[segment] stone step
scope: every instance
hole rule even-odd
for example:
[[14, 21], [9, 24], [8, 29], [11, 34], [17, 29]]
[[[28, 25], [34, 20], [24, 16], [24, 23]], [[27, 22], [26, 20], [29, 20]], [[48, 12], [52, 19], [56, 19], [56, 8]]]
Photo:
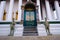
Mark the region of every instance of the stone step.
[[23, 36], [23, 29], [24, 29], [23, 25], [19, 24], [17, 24], [15, 25], [14, 36]]
[[10, 24], [0, 24], [0, 28], [10, 28]]
[[49, 26], [51, 34], [55, 35], [59, 35], [60, 33], [60, 24], [50, 24], [50, 28]]
[[38, 36], [47, 36], [46, 29], [45, 31], [45, 26], [42, 24], [38, 24], [37, 28], [38, 32]]
[[28, 32], [24, 32], [23, 36], [38, 36], [38, 34], [34, 32], [30, 33], [31, 32], [26, 33]]
[[0, 25], [0, 36], [8, 36], [10, 33], [10, 24], [3, 24], [5, 25], [1, 24]]
[[37, 31], [37, 29], [35, 28], [30, 27], [32, 28], [24, 28], [24, 31]]
[[31, 28], [33, 27], [29, 28], [30, 27], [26, 28], [26, 26], [24, 29], [23, 36], [38, 36], [37, 29], [35, 28]]

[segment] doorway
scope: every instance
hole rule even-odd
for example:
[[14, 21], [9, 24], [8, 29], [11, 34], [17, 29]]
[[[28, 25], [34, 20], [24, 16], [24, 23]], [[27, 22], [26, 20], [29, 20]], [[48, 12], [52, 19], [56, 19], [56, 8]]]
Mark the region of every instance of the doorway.
[[28, 1], [24, 8], [24, 20], [23, 25], [24, 27], [23, 36], [37, 36], [38, 35], [37, 30], [37, 24], [36, 11], [36, 7], [33, 3], [29, 1], [29, 3]]
[[37, 26], [36, 13], [36, 6], [32, 3], [27, 3], [24, 8], [24, 23], [23, 24], [26, 28], [26, 26], [31, 27], [36, 27]]

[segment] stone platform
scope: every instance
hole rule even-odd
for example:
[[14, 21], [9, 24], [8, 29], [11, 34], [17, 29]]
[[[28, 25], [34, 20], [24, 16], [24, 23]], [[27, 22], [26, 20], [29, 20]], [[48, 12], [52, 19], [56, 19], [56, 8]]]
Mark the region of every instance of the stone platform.
[[60, 35], [56, 35], [52, 36], [15, 36], [17, 37], [11, 36], [0, 36], [0, 40], [60, 40]]

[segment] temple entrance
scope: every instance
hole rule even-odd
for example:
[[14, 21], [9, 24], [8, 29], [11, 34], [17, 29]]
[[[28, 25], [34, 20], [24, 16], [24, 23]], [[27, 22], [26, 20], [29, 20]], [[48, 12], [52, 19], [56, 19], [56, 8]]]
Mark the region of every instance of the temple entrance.
[[24, 26], [35, 27], [37, 26], [36, 14], [36, 6], [35, 5], [31, 3], [27, 3], [24, 8], [24, 25], [23, 23]]
[[32, 3], [30, 1], [28, 2], [27, 3], [24, 8], [24, 24], [23, 22], [24, 27], [23, 36], [37, 36], [38, 35], [37, 30], [36, 26], [37, 28], [37, 26], [36, 13], [36, 6]]

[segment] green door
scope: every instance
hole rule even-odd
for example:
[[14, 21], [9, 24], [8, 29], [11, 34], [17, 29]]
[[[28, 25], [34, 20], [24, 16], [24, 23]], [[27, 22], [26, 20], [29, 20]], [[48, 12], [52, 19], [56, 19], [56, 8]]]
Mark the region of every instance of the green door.
[[36, 27], [37, 25], [36, 15], [36, 11], [34, 10], [24, 10], [24, 24], [22, 25], [27, 26], [33, 27], [32, 26]]

